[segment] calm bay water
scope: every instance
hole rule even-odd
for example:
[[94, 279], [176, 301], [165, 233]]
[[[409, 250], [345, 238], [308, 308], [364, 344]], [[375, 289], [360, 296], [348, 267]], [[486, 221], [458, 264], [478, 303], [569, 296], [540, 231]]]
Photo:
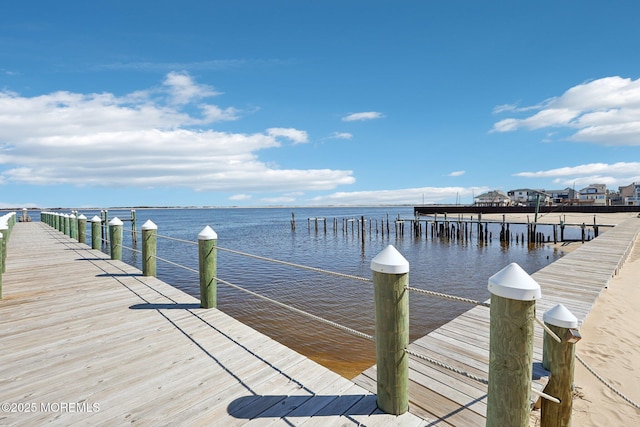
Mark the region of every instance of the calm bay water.
[[[159, 235], [197, 242], [197, 235], [207, 224], [217, 232], [219, 247], [371, 279], [370, 260], [391, 243], [410, 263], [410, 286], [481, 300], [488, 299], [487, 282], [489, 277], [510, 263], [517, 262], [529, 275], [559, 258], [562, 254], [547, 246], [529, 247], [514, 242], [506, 248], [498, 242], [499, 224], [489, 224], [494, 239], [487, 245], [478, 244], [474, 239], [464, 243], [413, 236], [408, 223], [403, 236], [395, 236], [393, 221], [397, 216], [413, 218], [413, 207], [352, 208], [234, 208], [212, 209], [137, 209], [138, 229], [148, 218], [157, 225]], [[374, 334], [373, 283], [336, 277], [238, 255], [220, 250], [218, 254], [218, 277], [268, 297], [368, 334]], [[218, 284], [218, 308], [245, 323], [347, 377], [352, 377], [375, 363], [375, 344], [224, 285]], [[412, 293], [410, 297], [411, 339], [417, 339], [471, 307], [467, 304]], [[157, 256], [198, 270], [197, 245], [158, 238]], [[157, 268], [160, 279], [195, 296], [199, 297], [199, 279], [195, 273], [158, 261]], [[362, 217], [373, 223], [373, 233], [367, 232], [364, 241], [357, 231], [342, 231], [342, 219]], [[123, 260], [141, 269], [141, 254], [123, 249]], [[383, 236], [375, 230], [387, 216], [391, 219], [391, 234]], [[307, 218], [327, 217], [327, 233], [321, 224], [316, 232], [313, 222], [309, 228]], [[125, 223], [124, 245], [140, 249], [140, 244], [131, 242], [130, 223]], [[109, 218], [130, 218], [130, 211], [109, 211]], [[512, 234], [526, 232], [525, 226], [511, 226]], [[292, 231], [290, 223], [293, 212], [297, 221], [297, 229]], [[89, 219], [100, 212], [80, 210]], [[338, 229], [334, 231], [333, 218], [338, 218]]]

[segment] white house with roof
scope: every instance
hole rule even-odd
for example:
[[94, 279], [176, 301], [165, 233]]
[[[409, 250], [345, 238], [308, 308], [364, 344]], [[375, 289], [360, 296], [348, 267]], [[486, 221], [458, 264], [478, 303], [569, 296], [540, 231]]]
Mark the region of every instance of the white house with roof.
[[579, 202], [582, 204], [586, 204], [604, 206], [608, 205], [606, 184], [592, 184], [584, 188], [579, 191]]
[[539, 203], [540, 206], [549, 205], [552, 201], [551, 197], [548, 193], [543, 190], [530, 189], [526, 188], [524, 189], [509, 190], [507, 194], [515, 205], [535, 206]]
[[495, 206], [502, 207], [511, 205], [511, 198], [504, 192], [500, 190], [494, 190], [479, 195], [474, 198], [474, 204], [477, 206]]

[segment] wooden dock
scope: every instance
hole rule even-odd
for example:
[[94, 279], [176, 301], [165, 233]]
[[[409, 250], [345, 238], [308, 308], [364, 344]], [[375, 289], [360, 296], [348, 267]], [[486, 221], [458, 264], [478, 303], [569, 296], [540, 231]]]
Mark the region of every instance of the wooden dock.
[[[618, 271], [631, 251], [640, 233], [640, 218], [630, 218], [591, 241], [532, 275], [542, 288], [542, 299], [537, 301], [537, 317], [541, 319], [544, 312], [560, 303], [566, 306], [582, 324], [602, 290], [608, 286], [610, 280]], [[410, 411], [428, 420], [435, 420], [429, 425], [456, 426], [484, 426], [486, 420], [487, 386], [478, 381], [437, 366], [417, 357], [410, 356], [409, 391]], [[481, 378], [488, 378], [489, 344], [489, 308], [477, 306], [422, 338], [411, 343], [409, 349]], [[547, 372], [542, 369], [542, 329], [536, 325], [536, 336], [534, 344], [534, 381], [536, 388], [542, 389]], [[354, 379], [357, 383], [370, 390], [375, 390], [376, 370], [375, 366]], [[415, 294], [415, 298], [423, 297]]]
[[196, 299], [152, 277], [144, 277], [139, 270], [79, 243], [39, 222], [17, 223], [9, 239], [6, 272], [3, 276], [4, 297], [0, 302], [0, 425], [187, 425], [191, 426], [278, 425], [331, 426], [356, 425], [379, 426], [425, 426], [428, 422], [410, 413], [397, 417], [379, 413], [374, 394], [215, 309], [200, 309]]

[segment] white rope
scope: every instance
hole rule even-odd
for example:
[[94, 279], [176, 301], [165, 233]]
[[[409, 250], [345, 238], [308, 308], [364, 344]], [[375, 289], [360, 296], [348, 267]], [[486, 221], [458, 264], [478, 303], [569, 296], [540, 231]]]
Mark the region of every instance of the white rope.
[[532, 387], [531, 390], [533, 393], [547, 400], [551, 401], [555, 403], [561, 403], [560, 399], [557, 398], [549, 395]]
[[429, 362], [435, 365], [459, 374], [479, 382], [488, 385], [488, 380], [467, 372], [451, 366], [445, 364], [430, 357], [413, 351], [408, 349], [404, 349], [406, 353], [413, 356]]
[[267, 261], [298, 268], [344, 278], [352, 279], [367, 282], [372, 282], [372, 279], [341, 273], [334, 272], [314, 267], [307, 266], [284, 261], [274, 259], [251, 254], [241, 252], [235, 250], [218, 247], [219, 250], [226, 251], [232, 253], [249, 257], [260, 260]]
[[490, 307], [489, 303], [461, 297], [446, 294], [428, 290], [411, 287], [407, 286], [405, 289], [412, 291], [446, 299], [455, 300], [453, 301], [463, 302], [480, 306]]
[[555, 334], [555, 332], [550, 329], [543, 321], [536, 317], [534, 317], [535, 321], [556, 341], [561, 344], [562, 340], [562, 339]]
[[130, 250], [130, 251], [142, 254], [142, 251], [137, 249], [131, 248], [132, 247], [125, 246], [121, 244], [118, 244], [114, 245], [114, 248], [120, 247], [126, 249]]
[[175, 238], [167, 236], [161, 235], [156, 235], [157, 238], [161, 238], [189, 244], [194, 245], [198, 245], [198, 243], [196, 242], [191, 241], [183, 239]]
[[[229, 252], [234, 254], [241, 255], [265, 261], [267, 261], [298, 268], [344, 278], [352, 279], [367, 282], [372, 282], [372, 279], [341, 273], [335, 272], [314, 267], [307, 266], [279, 260], [275, 259], [252, 254], [217, 246], [218, 250]], [[158, 235], [157, 237], [180, 242], [197, 245], [196, 242], [165, 236]]]
[[597, 373], [577, 354], [575, 354], [576, 359], [591, 373], [607, 387], [627, 402], [640, 411], [640, 405], [639, 405], [614, 387], [609, 383], [602, 377]]
[[165, 262], [172, 265], [183, 269], [194, 273], [199, 274], [199, 271], [182, 265], [166, 259], [156, 256], [153, 257], [156, 259]]
[[252, 295], [256, 297], [277, 305], [313, 319], [319, 321], [337, 328], [352, 334], [368, 340], [375, 341], [375, 336], [366, 334], [331, 321], [296, 308], [272, 299], [259, 294], [241, 287], [219, 278], [216, 278], [219, 282]]

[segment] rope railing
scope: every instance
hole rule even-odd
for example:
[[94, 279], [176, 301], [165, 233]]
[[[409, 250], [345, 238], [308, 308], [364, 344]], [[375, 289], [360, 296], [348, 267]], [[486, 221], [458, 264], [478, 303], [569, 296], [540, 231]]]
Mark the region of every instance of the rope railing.
[[375, 337], [337, 323], [323, 318], [319, 316], [312, 314], [291, 306], [244, 288], [227, 281], [220, 278], [216, 278], [219, 282], [236, 289], [249, 294], [253, 296], [277, 305], [320, 322], [324, 323], [354, 335], [371, 341], [375, 341]]
[[[250, 290], [218, 277], [214, 277], [218, 282], [230, 287], [286, 309], [316, 321], [326, 324], [355, 336], [375, 342], [375, 336], [354, 329], [294, 307]], [[444, 369], [448, 370], [488, 386], [488, 379], [476, 375], [469, 372], [452, 366], [421, 353], [405, 348], [405, 353]], [[489, 303], [422, 289], [405, 286], [407, 290], [445, 299], [468, 303], [479, 306], [490, 307]], [[233, 253], [272, 262], [299, 267], [324, 273], [328, 271], [286, 262], [233, 250], [226, 250]], [[155, 259], [199, 275], [199, 271], [154, 255]], [[543, 398], [559, 404], [560, 400], [532, 387], [530, 391]], [[560, 342], [560, 338], [543, 323], [537, 316], [535, 320], [555, 339]], [[182, 239], [173, 238], [166, 236], [157, 236], [185, 243], [194, 244], [194, 242]], [[120, 247], [139, 253], [139, 250], [119, 244]], [[630, 401], [624, 395], [613, 389], [626, 400]], [[601, 378], [594, 373], [599, 379]]]
[[[303, 265], [281, 260], [248, 253], [218, 246], [217, 249], [223, 251], [264, 261], [275, 263], [292, 267], [320, 273], [334, 276], [366, 282], [372, 282], [372, 279], [360, 277], [359, 276], [336, 272], [315, 267]], [[170, 240], [195, 245], [197, 245], [197, 242], [161, 235], [157, 235], [157, 237]]]
[[408, 286], [404, 288], [411, 291], [445, 299], [447, 299], [459, 302], [463, 302], [479, 306], [490, 307], [489, 303], [466, 298], [447, 294], [428, 290]]
[[577, 354], [575, 354], [575, 358], [592, 374], [602, 383], [608, 388], [624, 400], [635, 408], [640, 410], [640, 405], [625, 395], [617, 389], [606, 380], [594, 370]]
[[193, 245], [197, 245], [198, 243], [196, 242], [184, 239], [176, 238], [168, 236], [162, 235], [157, 234], [156, 236], [163, 239], [175, 241], [179, 242]]
[[[216, 281], [223, 284], [246, 293], [263, 300], [279, 306], [304, 316], [336, 328], [354, 335], [371, 341], [375, 341], [375, 336], [361, 332], [338, 323], [321, 317], [299, 309], [239, 286], [226, 280], [214, 276]], [[194, 273], [199, 275], [199, 271], [169, 260], [154, 255], [153, 258], [177, 267]], [[117, 245], [121, 247], [135, 252], [142, 253], [139, 250], [119, 244]], [[193, 243], [185, 240], [170, 238], [172, 240], [176, 240], [188, 243]]]

